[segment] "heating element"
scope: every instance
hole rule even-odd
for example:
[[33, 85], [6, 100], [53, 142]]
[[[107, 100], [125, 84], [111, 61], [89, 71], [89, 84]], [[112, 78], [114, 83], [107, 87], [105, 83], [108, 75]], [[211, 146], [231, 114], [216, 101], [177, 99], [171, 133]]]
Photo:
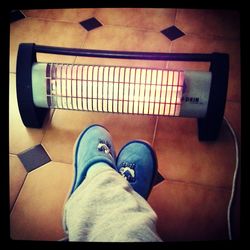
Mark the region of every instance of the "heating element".
[[[228, 79], [229, 58], [227, 54], [217, 53], [208, 54], [152, 53], [94, 50], [63, 48], [30, 44], [20, 44], [17, 61], [17, 95], [20, 114], [24, 125], [28, 127], [41, 128], [49, 108], [61, 109], [129, 114], [192, 117], [198, 119], [198, 136], [200, 141], [215, 140], [218, 136], [223, 117], [226, 98]], [[55, 63], [44, 63], [36, 61], [36, 53], [48, 53], [89, 57], [116, 58], [131, 60], [136, 59], [146, 60], [185, 61], [193, 61], [210, 62], [210, 72], [199, 71], [134, 67], [99, 65], [86, 65]]]

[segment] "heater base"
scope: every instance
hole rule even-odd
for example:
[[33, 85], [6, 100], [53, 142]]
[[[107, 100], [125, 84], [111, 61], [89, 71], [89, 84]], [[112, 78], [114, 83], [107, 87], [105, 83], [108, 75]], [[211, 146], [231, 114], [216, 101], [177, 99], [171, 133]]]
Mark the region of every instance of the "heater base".
[[216, 141], [219, 135], [221, 125], [221, 121], [217, 119], [216, 123], [214, 120], [212, 121], [206, 118], [199, 118], [201, 119], [197, 119], [198, 129], [198, 137], [199, 141]]

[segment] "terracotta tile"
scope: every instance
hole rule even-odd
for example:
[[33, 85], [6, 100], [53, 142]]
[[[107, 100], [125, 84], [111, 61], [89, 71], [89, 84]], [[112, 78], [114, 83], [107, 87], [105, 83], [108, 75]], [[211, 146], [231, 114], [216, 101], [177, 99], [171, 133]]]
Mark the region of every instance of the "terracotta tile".
[[233, 172], [235, 168], [235, 152], [233, 139], [225, 123], [223, 123], [219, 137], [216, 142], [199, 142], [197, 132], [197, 124], [196, 119], [180, 118], [175, 118], [161, 117], [159, 120], [154, 145], [158, 157], [159, 169], [160, 173], [165, 177], [165, 179], [196, 183], [206, 185], [220, 187], [230, 188], [232, 180]]
[[[84, 48], [89, 49], [111, 50], [118, 51], [128, 51], [151, 52], [169, 52], [170, 42], [164, 36], [157, 32], [151, 32], [141, 31], [135, 30], [131, 28], [110, 26], [104, 26], [94, 30], [89, 33], [85, 43], [84, 44]], [[77, 57], [76, 63], [83, 64], [87, 63], [99, 65], [100, 64], [107, 65], [130, 66], [145, 67], [156, 68], [160, 68], [165, 67], [165, 61], [136, 60], [103, 59], [99, 58], [89, 58]]]
[[11, 210], [14, 204], [21, 189], [26, 177], [27, 173], [24, 167], [16, 155], [11, 155], [10, 153], [9, 158], [9, 189], [10, 201], [9, 205], [10, 209]]
[[240, 52], [241, 54], [240, 47], [240, 43], [241, 42], [238, 41], [234, 42], [225, 42], [223, 51], [223, 43], [222, 41], [220, 52], [224, 52], [229, 53], [230, 59], [230, 63], [229, 80], [228, 85], [227, 100], [234, 101], [240, 101], [241, 99], [241, 63]]
[[218, 42], [219, 40], [208, 38], [203, 38], [196, 35], [186, 35], [172, 42], [171, 48], [171, 52], [182, 53], [213, 53], [217, 46], [218, 48]]
[[79, 8], [75, 9], [73, 8], [70, 8], [66, 9], [45, 9], [29, 10], [25, 10], [21, 11], [25, 14], [26, 17], [40, 18], [48, 20], [52, 20], [69, 22], [73, 22], [77, 23], [83, 20], [93, 16], [95, 9], [93, 8]]
[[176, 15], [176, 10], [178, 9], [170, 8], [144, 8], [142, 9], [146, 14], [153, 15], [172, 15], [174, 12]]
[[240, 35], [240, 13], [235, 10], [217, 10], [187, 9], [178, 9], [176, 17], [176, 25], [186, 33], [194, 34], [205, 37], [212, 36], [222, 37], [228, 39], [239, 39]]
[[[215, 52], [228, 53], [230, 57], [230, 64], [228, 89], [227, 100], [239, 101], [241, 97], [241, 78], [240, 71], [241, 73], [240, 54], [240, 42], [237, 40], [228, 40], [218, 39], [202, 38], [192, 35], [187, 35], [173, 42], [171, 46], [171, 52], [180, 53], [210, 53]], [[206, 68], [203, 62], [197, 68], [197, 70], [202, 70]], [[169, 67], [174, 67], [177, 62], [170, 62]], [[193, 65], [197, 65], [200, 63], [196, 63]], [[193, 66], [192, 69], [196, 69]], [[180, 65], [176, 64], [180, 67]]]
[[57, 240], [63, 237], [62, 218], [64, 203], [71, 186], [73, 170], [71, 165], [53, 162], [51, 162], [29, 173], [19, 196], [12, 211], [10, 218], [10, 222], [11, 238], [21, 240]]
[[[10, 25], [10, 72], [16, 72], [16, 60], [19, 43], [34, 43], [42, 45], [54, 46], [67, 47], [80, 48], [86, 37], [87, 32], [78, 24], [48, 21], [44, 20], [39, 20], [32, 18], [26, 18], [21, 20]], [[73, 63], [76, 58], [73, 56], [64, 56], [52, 54], [48, 54], [38, 53], [37, 56], [38, 62], [58, 62]]]
[[40, 143], [42, 139], [44, 132], [43, 128], [45, 127], [48, 120], [49, 120], [53, 113], [51, 109], [44, 123], [44, 127], [40, 129], [28, 128], [24, 126], [20, 116], [17, 102], [16, 91], [16, 75], [14, 74], [10, 74], [9, 93], [9, 152], [13, 154], [17, 154], [27, 149]]
[[90, 32], [88, 36], [84, 45], [84, 48], [97, 49], [108, 49], [129, 51], [133, 51], [162, 52], [167, 52], [170, 45], [170, 41], [166, 40], [165, 37], [157, 32], [145, 31], [141, 31], [135, 30], [131, 28], [110, 26], [103, 26], [99, 28]]
[[164, 241], [190, 241], [213, 240], [228, 240], [227, 227], [227, 208], [230, 196], [230, 192], [222, 189], [213, 189], [204, 187], [197, 185], [193, 185], [177, 182], [166, 181], [162, 182], [153, 189], [149, 197], [148, 201], [158, 216], [157, 230], [159, 234]]
[[152, 142], [156, 117], [146, 116], [132, 115], [91, 112], [78, 111], [56, 110], [50, 125], [49, 125], [42, 142], [43, 145], [49, 154], [52, 160], [68, 163], [72, 163], [73, 155], [73, 147], [78, 136], [86, 127], [92, 124], [100, 124], [107, 128], [110, 132], [117, 152], [124, 144], [130, 140], [139, 139], [143, 139]]
[[132, 8], [101, 8], [96, 11], [95, 16], [97, 18], [105, 25], [114, 25], [130, 27], [134, 27], [140, 29], [159, 31], [165, 28], [174, 24], [176, 11], [175, 9], [162, 9]]

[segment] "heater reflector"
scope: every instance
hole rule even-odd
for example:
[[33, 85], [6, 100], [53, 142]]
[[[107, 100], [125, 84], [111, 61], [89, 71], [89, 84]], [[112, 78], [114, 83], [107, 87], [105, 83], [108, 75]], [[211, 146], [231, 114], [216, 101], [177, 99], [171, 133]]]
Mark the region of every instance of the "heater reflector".
[[[211, 74], [206, 72], [198, 73], [186, 72], [179, 70], [156, 69], [116, 66], [81, 65], [46, 63], [35, 63], [32, 68], [32, 79], [33, 99], [36, 107], [76, 110], [134, 114], [163, 115], [167, 116], [192, 115], [201, 117], [206, 111], [207, 102], [209, 93]], [[202, 93], [207, 93], [203, 97], [203, 105], [201, 105]], [[197, 84], [198, 77], [202, 78], [202, 82]], [[197, 80], [193, 83], [190, 83], [193, 77]], [[205, 85], [206, 91], [202, 91]], [[187, 79], [185, 84], [185, 74]], [[193, 98], [190, 94], [194, 94]], [[196, 109], [196, 113], [192, 112]], [[196, 108], [191, 107], [196, 105]]]
[[[180, 113], [180, 108], [183, 89], [184, 75], [183, 71], [164, 70], [154, 69], [113, 66], [82, 65], [60, 64], [49, 63], [45, 64], [39, 63], [33, 66], [33, 72], [46, 73], [45, 78], [37, 77], [33, 80], [33, 89], [36, 89], [38, 84], [42, 84], [38, 91], [34, 91], [34, 99], [35, 105], [42, 107], [74, 110], [95, 111], [118, 113], [140, 114], [165, 115], [178, 116]], [[45, 93], [45, 89], [40, 91], [42, 87], [46, 88], [46, 99], [41, 97], [41, 93]], [[47, 79], [42, 83], [40, 83], [42, 79]]]

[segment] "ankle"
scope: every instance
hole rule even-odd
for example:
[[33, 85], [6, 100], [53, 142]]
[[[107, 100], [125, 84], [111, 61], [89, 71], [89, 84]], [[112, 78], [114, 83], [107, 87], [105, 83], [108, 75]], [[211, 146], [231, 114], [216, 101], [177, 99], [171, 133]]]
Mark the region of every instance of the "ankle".
[[92, 177], [102, 172], [107, 171], [111, 171], [109, 170], [114, 169], [107, 163], [103, 162], [100, 162], [93, 164], [89, 169], [87, 173], [88, 178], [89, 177]]

